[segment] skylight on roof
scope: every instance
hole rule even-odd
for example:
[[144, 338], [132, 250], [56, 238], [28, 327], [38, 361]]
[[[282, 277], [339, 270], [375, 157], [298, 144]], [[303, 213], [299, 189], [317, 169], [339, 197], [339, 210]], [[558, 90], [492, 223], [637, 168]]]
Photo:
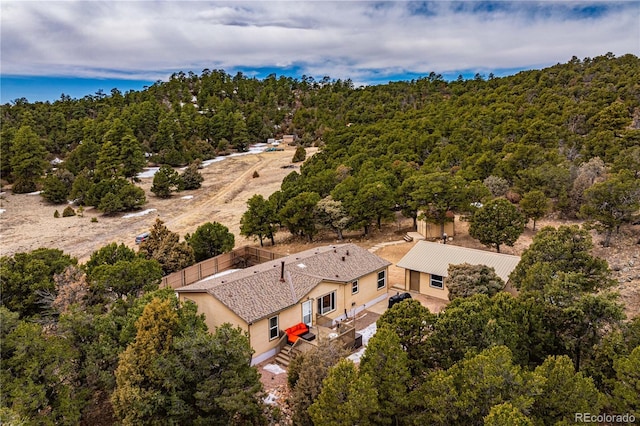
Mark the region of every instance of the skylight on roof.
[[306, 264], [300, 263], [296, 265], [300, 268], [305, 268], [308, 266], [304, 265]]

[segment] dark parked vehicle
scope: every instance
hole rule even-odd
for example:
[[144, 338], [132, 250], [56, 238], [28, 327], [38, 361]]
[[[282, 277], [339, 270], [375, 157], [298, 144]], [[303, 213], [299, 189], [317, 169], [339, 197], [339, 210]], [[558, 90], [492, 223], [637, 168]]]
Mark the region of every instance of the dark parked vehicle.
[[399, 294], [392, 296], [388, 299], [388, 308], [390, 308], [394, 305], [404, 300], [412, 298], [410, 294], [411, 293], [406, 292], [405, 293]]

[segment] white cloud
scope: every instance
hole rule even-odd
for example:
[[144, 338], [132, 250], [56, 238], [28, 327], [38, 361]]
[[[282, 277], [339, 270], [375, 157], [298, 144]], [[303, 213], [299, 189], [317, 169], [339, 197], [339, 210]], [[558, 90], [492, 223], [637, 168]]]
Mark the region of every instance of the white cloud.
[[270, 1], [233, 2], [176, 1], [9, 1], [2, 1], [2, 73], [16, 75], [54, 75], [91, 77], [160, 79], [177, 70], [237, 69], [297, 67], [301, 74], [366, 81], [374, 75], [482, 70], [537, 67], [566, 61], [574, 55], [581, 58], [612, 52], [617, 55], [640, 53], [640, 3], [546, 2], [432, 2], [340, 2], [312, 1], [304, 2]]

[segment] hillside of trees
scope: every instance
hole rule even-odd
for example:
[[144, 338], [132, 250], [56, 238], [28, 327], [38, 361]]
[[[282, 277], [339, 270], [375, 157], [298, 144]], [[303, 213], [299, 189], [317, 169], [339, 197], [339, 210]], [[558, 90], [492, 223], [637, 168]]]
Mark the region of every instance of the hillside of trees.
[[[603, 232], [605, 245], [620, 227], [637, 220], [640, 198], [640, 60], [631, 54], [617, 58], [609, 54], [506, 77], [447, 82], [435, 73], [415, 81], [357, 88], [349, 81], [299, 79], [271, 76], [263, 80], [206, 70], [200, 75], [179, 73], [142, 91], [99, 93], [83, 98], [31, 104], [22, 98], [1, 107], [1, 176], [15, 193], [37, 191], [54, 204], [70, 199], [111, 213], [140, 207], [144, 202], [134, 176], [148, 163], [171, 166], [191, 164], [189, 182], [197, 183], [197, 162], [282, 134], [297, 134], [300, 146], [317, 145], [322, 149], [284, 180], [280, 190], [268, 198], [253, 196], [242, 219], [242, 234], [270, 242], [281, 227], [311, 240], [322, 226], [340, 237], [345, 229], [360, 229], [366, 234], [400, 211], [408, 218], [424, 217], [442, 225], [453, 211], [470, 219], [472, 236], [495, 250], [510, 244], [526, 224], [552, 212], [563, 217], [579, 217]], [[585, 227], [541, 228], [510, 278], [521, 294], [517, 299], [503, 292], [480, 294], [461, 288], [444, 311], [434, 315], [414, 301], [400, 302], [382, 316], [359, 367], [343, 359], [341, 351], [330, 346], [297, 358], [289, 370], [290, 406], [295, 425], [399, 424], [553, 425], [574, 423], [574, 413], [640, 415], [640, 319], [625, 320], [606, 262], [591, 255], [594, 242]], [[267, 406], [246, 335], [227, 325], [209, 331], [192, 304], [179, 305], [172, 291], [157, 289], [162, 275], [234, 247], [234, 240], [222, 224], [205, 224], [183, 242], [158, 221], [138, 252], [114, 243], [99, 249], [85, 265], [56, 249], [44, 248], [0, 259], [1, 424], [284, 424], [280, 410]], [[183, 184], [167, 166], [156, 184], [156, 196], [166, 196]]]
[[[209, 331], [193, 303], [179, 304], [172, 289], [157, 289], [169, 253], [157, 251], [159, 239], [173, 240], [158, 222], [150, 239], [136, 252], [115, 242], [96, 251], [84, 265], [58, 250], [45, 248], [0, 259], [0, 324], [2, 397], [0, 401], [0, 423], [16, 425], [205, 424], [239, 425], [292, 424], [299, 425], [505, 425], [558, 425], [574, 423], [575, 412], [614, 416], [627, 414], [640, 419], [640, 317], [626, 321], [606, 262], [591, 255], [593, 243], [589, 232], [575, 225], [541, 229], [509, 278], [520, 291], [518, 298], [501, 291], [484, 294], [470, 281], [441, 313], [433, 314], [412, 298], [393, 306], [377, 320], [377, 333], [370, 339], [359, 366], [346, 359], [346, 351], [325, 342], [315, 350], [296, 356], [288, 368], [289, 398], [277, 408], [264, 402], [265, 393], [257, 368], [250, 365], [252, 351], [246, 333], [227, 324]], [[173, 251], [180, 260], [182, 249]], [[217, 228], [209, 225], [203, 233]]]
[[[473, 79], [447, 82], [435, 73], [413, 81], [355, 88], [351, 81], [268, 76], [264, 81], [238, 74], [231, 76], [220, 70], [173, 74], [168, 82], [158, 82], [142, 91], [99, 93], [75, 100], [63, 95], [58, 101], [30, 103], [22, 98], [2, 106], [0, 135], [3, 183], [10, 183], [14, 192], [31, 192], [41, 188], [43, 197], [56, 204], [71, 199], [111, 213], [139, 208], [145, 203], [145, 196], [135, 184], [135, 176], [147, 164], [179, 166], [246, 149], [249, 144], [284, 134], [296, 134], [301, 146], [319, 145], [322, 151], [285, 179], [281, 191], [269, 199], [270, 220], [310, 239], [319, 225], [339, 231], [360, 228], [366, 233], [398, 210], [415, 220], [421, 210], [426, 218], [440, 224], [450, 210], [472, 217], [476, 206], [496, 196], [505, 196], [513, 203], [524, 202], [521, 209], [527, 219], [536, 219], [551, 209], [564, 216], [588, 218], [606, 232], [608, 242], [612, 231], [630, 220], [637, 205], [637, 181], [640, 174], [640, 60], [631, 54], [619, 57], [609, 54], [593, 58], [577, 59], [542, 70], [524, 71], [509, 77], [500, 78], [477, 76]], [[303, 218], [297, 223], [287, 223], [279, 217], [284, 207], [288, 217], [322, 200], [324, 209], [311, 227]], [[180, 187], [179, 181], [166, 183], [155, 195], [163, 196]], [[246, 234], [259, 237], [262, 231], [247, 227]], [[50, 160], [63, 160], [53, 168]]]

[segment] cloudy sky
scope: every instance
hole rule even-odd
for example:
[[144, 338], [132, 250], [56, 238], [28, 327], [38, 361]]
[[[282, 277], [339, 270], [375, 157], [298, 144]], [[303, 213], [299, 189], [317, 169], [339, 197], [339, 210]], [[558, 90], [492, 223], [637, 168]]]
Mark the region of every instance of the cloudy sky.
[[352, 79], [356, 85], [415, 78], [433, 71], [450, 78], [493, 72], [497, 76], [511, 74], [523, 69], [540, 68], [577, 57], [581, 59], [611, 52], [618, 56], [628, 53], [640, 56], [640, 1], [602, 2], [570, 1], [505, 2], [453, 1], [422, 2], [410, 1], [255, 1], [245, 2], [175, 1], [48, 1], [3, 0], [1, 4], [1, 103], [21, 97], [34, 101], [59, 99], [61, 92], [76, 97], [116, 87], [122, 90], [137, 89], [157, 80], [166, 80], [173, 72], [218, 69], [263, 77], [273, 72], [296, 77], [307, 76]]

